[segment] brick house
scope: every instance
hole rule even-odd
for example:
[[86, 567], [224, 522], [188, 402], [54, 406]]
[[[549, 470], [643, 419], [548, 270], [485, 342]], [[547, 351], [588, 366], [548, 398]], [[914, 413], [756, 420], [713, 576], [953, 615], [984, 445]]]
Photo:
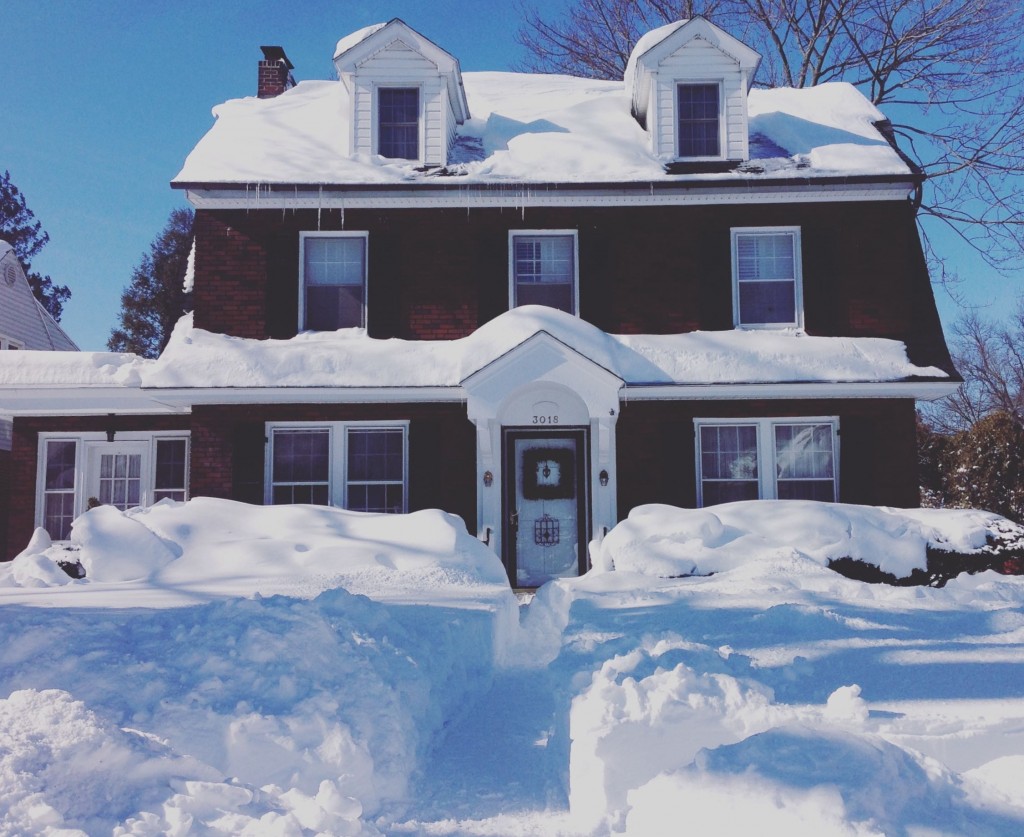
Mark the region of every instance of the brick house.
[[[587, 569], [587, 546], [639, 504], [657, 502], [691, 507], [752, 497], [916, 506], [915, 401], [948, 395], [958, 383], [944, 340], [914, 219], [922, 175], [892, 144], [884, 117], [847, 84], [804, 90], [751, 90], [760, 56], [707, 20], [696, 18], [657, 29], [640, 40], [623, 83], [505, 73], [462, 73], [457, 59], [398, 19], [344, 37], [334, 55], [339, 80], [295, 84], [283, 49], [264, 46], [258, 97], [227, 102], [172, 184], [195, 205], [194, 322], [183, 321], [159, 361], [85, 354], [79, 367], [57, 369], [42, 355], [27, 372], [0, 369], [0, 394], [14, 415], [14, 479], [23, 487], [11, 501], [12, 554], [40, 524], [59, 539], [91, 501], [129, 505], [205, 494], [257, 503], [307, 502], [395, 513], [437, 506], [455, 513], [503, 558], [513, 582], [527, 586]], [[44, 389], [26, 384], [32, 373], [50, 382]]]
[[[36, 300], [23, 268], [11, 244], [0, 238], [0, 352], [28, 351], [77, 351], [77, 347], [44, 307]], [[0, 400], [0, 556], [7, 553], [7, 516], [4, 512], [10, 503], [12, 442], [13, 423], [10, 416], [6, 415]], [[15, 362], [20, 355], [5, 355]]]

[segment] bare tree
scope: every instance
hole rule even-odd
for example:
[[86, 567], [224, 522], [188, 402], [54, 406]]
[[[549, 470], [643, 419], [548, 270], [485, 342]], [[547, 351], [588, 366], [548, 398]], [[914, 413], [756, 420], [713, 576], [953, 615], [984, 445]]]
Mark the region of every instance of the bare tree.
[[952, 352], [955, 364], [964, 378], [964, 385], [953, 395], [926, 406], [923, 412], [928, 423], [940, 433], [955, 433], [968, 430], [982, 419], [996, 413], [1004, 414], [1024, 428], [1024, 304], [1009, 321], [997, 324], [983, 319], [974, 311], [965, 315], [953, 327]]
[[[856, 84], [872, 102], [885, 108], [903, 148], [929, 178], [921, 199], [921, 213], [971, 245], [992, 266], [1008, 270], [1024, 264], [1024, 53], [1020, 42], [1024, 24], [1024, 5], [1015, 0], [686, 0], [577, 0], [561, 18], [549, 18], [532, 7], [523, 7], [524, 21], [516, 37], [529, 53], [522, 69], [621, 79], [633, 45], [644, 32], [665, 23], [702, 14], [757, 49], [765, 57], [758, 84], [800, 87], [841, 80]], [[936, 257], [934, 245], [925, 237], [930, 256]]]

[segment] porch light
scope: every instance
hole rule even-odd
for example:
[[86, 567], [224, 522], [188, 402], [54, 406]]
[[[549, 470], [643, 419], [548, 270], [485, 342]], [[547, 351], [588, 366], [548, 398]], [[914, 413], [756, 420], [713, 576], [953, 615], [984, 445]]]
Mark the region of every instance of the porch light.
[[491, 487], [493, 483], [493, 473], [489, 470], [484, 472], [483, 477], [483, 483], [485, 487]]
[[606, 469], [602, 469], [599, 474], [599, 481], [602, 486], [607, 486], [609, 481], [609, 475]]

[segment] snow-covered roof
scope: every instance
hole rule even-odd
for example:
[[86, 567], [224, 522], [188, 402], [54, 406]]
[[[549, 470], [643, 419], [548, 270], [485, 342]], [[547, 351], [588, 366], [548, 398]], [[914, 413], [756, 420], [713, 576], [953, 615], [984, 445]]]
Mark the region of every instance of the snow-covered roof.
[[306, 81], [272, 99], [234, 99], [214, 108], [215, 123], [190, 154], [173, 182], [178, 187], [224, 184], [368, 184], [437, 185], [440, 179], [452, 184], [666, 182], [741, 180], [755, 183], [769, 178], [849, 176], [853, 175], [909, 177], [914, 173], [872, 124], [885, 116], [849, 83], [832, 83], [806, 89], [752, 90], [749, 95], [750, 160], [731, 173], [667, 174], [663, 161], [652, 153], [648, 136], [630, 112], [630, 96], [622, 82], [597, 81], [566, 76], [495, 72], [463, 73], [471, 117], [461, 126], [443, 178], [435, 171], [415, 171], [416, 162], [387, 160], [375, 155], [349, 155], [348, 143], [351, 102], [344, 83], [332, 81]]
[[754, 383], [898, 381], [913, 378], [948, 379], [941, 369], [910, 364], [903, 342], [888, 339], [809, 336], [797, 331], [724, 331], [661, 335], [611, 335], [569, 314], [539, 306], [526, 306], [506, 312], [464, 338], [450, 341], [421, 341], [370, 338], [362, 329], [304, 333], [287, 340], [253, 340], [217, 334], [193, 327], [189, 315], [180, 320], [166, 349], [158, 360], [146, 360], [131, 354], [87, 353], [68, 355], [25, 353], [15, 361], [0, 357], [0, 387], [140, 387], [144, 388], [459, 387], [466, 378], [540, 333], [548, 334], [631, 385], [709, 385]]

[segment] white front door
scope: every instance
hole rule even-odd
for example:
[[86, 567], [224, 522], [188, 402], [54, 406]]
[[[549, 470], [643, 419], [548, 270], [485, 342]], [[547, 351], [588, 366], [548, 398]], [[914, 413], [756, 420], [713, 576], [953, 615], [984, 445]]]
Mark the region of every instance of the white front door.
[[149, 445], [145, 442], [115, 442], [111, 443], [93, 443], [89, 448], [87, 479], [87, 503], [89, 507], [99, 504], [112, 506], [124, 510], [143, 504], [146, 499], [143, 495], [143, 475], [148, 472]]
[[506, 440], [506, 563], [513, 586], [536, 587], [554, 578], [578, 576], [583, 570], [586, 551], [586, 509], [584, 432], [580, 431], [552, 434], [543, 434], [509, 431]]

